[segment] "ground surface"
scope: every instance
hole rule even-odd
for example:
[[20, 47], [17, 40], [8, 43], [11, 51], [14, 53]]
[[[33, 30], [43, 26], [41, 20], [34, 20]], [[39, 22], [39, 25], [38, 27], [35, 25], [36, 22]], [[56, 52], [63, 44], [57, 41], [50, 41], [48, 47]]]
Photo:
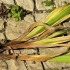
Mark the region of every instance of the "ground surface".
[[[17, 22], [14, 21], [14, 19], [10, 19], [4, 20], [1, 18], [0, 19], [0, 41], [2, 44], [6, 43], [7, 40], [12, 40], [18, 38], [21, 34], [22, 36], [22, 34], [29, 25], [34, 23], [35, 22], [39, 22], [39, 21], [43, 22], [45, 18], [49, 13], [47, 13], [47, 7], [44, 6], [43, 3], [44, 0], [15, 0], [15, 2], [19, 5], [23, 7], [27, 10], [30, 10], [31, 12], [31, 14], [25, 16], [24, 19], [24, 20]], [[64, 63], [50, 62], [46, 61], [42, 62], [28, 61], [20, 61], [9, 59], [11, 60], [6, 60], [2, 59], [4, 60], [0, 60], [0, 70], [70, 70], [70, 63]], [[63, 50], [68, 48], [63, 47], [61, 48], [52, 48], [54, 49], [48, 48], [42, 48], [28, 49], [15, 50], [16, 53], [32, 54], [42, 54], [46, 53], [48, 54], [54, 52], [54, 53], [62, 51]], [[14, 0], [1, 0], [5, 3], [12, 4], [14, 4]], [[3, 53], [9, 53], [8, 51], [4, 51]], [[62, 3], [60, 2], [59, 2], [60, 4]], [[70, 0], [66, 0], [68, 1]]]

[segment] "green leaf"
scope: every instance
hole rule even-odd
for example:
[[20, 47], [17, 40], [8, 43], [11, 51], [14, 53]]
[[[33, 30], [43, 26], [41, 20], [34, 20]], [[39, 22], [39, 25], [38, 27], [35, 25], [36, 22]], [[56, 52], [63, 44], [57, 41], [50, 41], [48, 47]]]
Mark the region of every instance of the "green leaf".
[[11, 13], [13, 14], [17, 12], [13, 9], [11, 9]]
[[19, 16], [18, 15], [17, 13], [14, 14], [12, 14], [12, 18], [13, 16], [14, 18]]
[[70, 63], [70, 51], [69, 53], [56, 57], [49, 60], [47, 61], [54, 62], [61, 62]]
[[21, 20], [21, 17], [19, 17], [19, 20]]
[[15, 17], [15, 21], [18, 22], [19, 20], [18, 16], [16, 19]]
[[17, 5], [15, 5], [15, 10], [18, 11], [19, 11], [19, 6]]
[[8, 17], [11, 17], [12, 16], [11, 13], [8, 13]]
[[17, 13], [18, 17], [20, 17], [20, 12]]

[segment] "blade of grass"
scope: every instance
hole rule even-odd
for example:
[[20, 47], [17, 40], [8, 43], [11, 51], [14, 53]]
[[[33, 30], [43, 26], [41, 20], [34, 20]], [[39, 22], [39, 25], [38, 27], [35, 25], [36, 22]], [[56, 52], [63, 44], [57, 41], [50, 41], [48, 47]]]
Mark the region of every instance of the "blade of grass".
[[70, 51], [69, 53], [56, 57], [49, 60], [47, 61], [54, 62], [59, 62], [70, 63]]
[[69, 18], [70, 18], [70, 14], [67, 15], [59, 20], [55, 23], [51, 26], [55, 26], [59, 24], [65, 20]]
[[54, 54], [48, 54], [36, 55], [32, 55], [20, 54], [8, 55], [10, 54], [4, 54], [0, 55], [0, 59], [16, 59], [17, 56], [17, 60], [26, 60], [39, 61], [43, 61], [48, 60], [52, 58], [60, 55], [66, 52], [64, 52], [63, 50], [63, 52]]
[[45, 54], [37, 55], [32, 55], [20, 54], [14, 54], [10, 55], [8, 54], [4, 54], [0, 55], [0, 59], [11, 59], [24, 60], [28, 60], [39, 61], [43, 61], [48, 60], [55, 57], [63, 54], [67, 52], [69, 48], [65, 49], [62, 51], [58, 53], [54, 53], [53, 55], [53, 53], [49, 54]]
[[65, 42], [70, 41], [70, 35], [66, 36], [58, 37], [50, 39], [47, 38], [37, 41], [31, 43], [38, 44], [49, 44], [62, 41], [67, 41]]
[[[62, 34], [67, 32], [65, 29], [67, 29], [63, 26], [58, 26], [54, 27], [48, 26], [50, 27], [46, 30], [40, 35], [39, 36], [37, 40], [39, 40], [43, 39], [47, 37], [48, 39], [48, 36], [53, 34], [55, 38], [55, 34], [56, 36], [58, 32], [60, 34], [61, 33]], [[64, 30], [62, 33], [61, 31], [55, 32], [58, 30], [62, 30], [63, 28]]]
[[50, 43], [52, 44], [38, 44], [26, 43], [22, 43], [20, 44], [16, 44], [7, 46], [2, 49], [7, 50], [11, 50], [12, 47], [12, 49], [16, 49], [29, 48], [37, 48], [35, 47], [40, 48], [46, 48], [44, 47], [48, 48], [51, 47], [49, 48], [58, 47], [70, 47], [70, 43], [66, 43], [58, 44], [54, 43], [56, 44]]
[[57, 31], [51, 35], [46, 38], [52, 38], [62, 35], [67, 33], [67, 30], [59, 30], [61, 31]]
[[[21, 35], [23, 36], [21, 36], [15, 40], [18, 41], [23, 41], [24, 38], [25, 39], [27, 39], [32, 35], [33, 37], [33, 35], [43, 31], [45, 28], [46, 30], [46, 28], [43, 23], [39, 22], [37, 22], [33, 24], [28, 27], [26, 31]], [[33, 31], [32, 34], [30, 35], [26, 37], [27, 34], [31, 32], [32, 31]], [[38, 26], [39, 27], [37, 31], [35, 31], [35, 28]], [[41, 31], [38, 30], [42, 27], [43, 27]], [[24, 41], [25, 41], [27, 40], [25, 40]]]
[[[50, 25], [52, 25], [59, 20], [70, 13], [70, 5], [66, 5], [61, 7], [60, 7], [56, 9], [48, 15], [45, 22], [43, 23]], [[37, 31], [37, 29], [40, 31], [43, 27], [42, 25], [39, 30], [39, 27], [36, 28], [29, 33], [26, 37], [31, 37], [31, 36], [39, 33], [40, 32], [34, 34], [34, 31]], [[56, 13], [56, 11], [57, 11], [57, 12]], [[23, 39], [23, 41], [24, 41], [24, 40]]]
[[[66, 6], [61, 7], [61, 10], [59, 10], [59, 12], [57, 11], [57, 14], [55, 13], [54, 14], [56, 14], [53, 18], [50, 18], [48, 19], [48, 17], [44, 23], [47, 23], [48, 25], [53, 25], [53, 24], [65, 16], [68, 15], [70, 13], [70, 5], [66, 5]], [[52, 17], [50, 16], [50, 17]], [[50, 19], [50, 21], [49, 20]], [[60, 8], [60, 7], [59, 7]], [[52, 14], [53, 15], [53, 14]]]
[[18, 60], [28, 60], [39, 61], [43, 61], [48, 60], [52, 58], [60, 55], [64, 53], [66, 53], [69, 48], [66, 49], [62, 51], [63, 52], [52, 54], [54, 53], [50, 54], [46, 54], [36, 55], [24, 55], [22, 54], [21, 56], [21, 53], [18, 57]]

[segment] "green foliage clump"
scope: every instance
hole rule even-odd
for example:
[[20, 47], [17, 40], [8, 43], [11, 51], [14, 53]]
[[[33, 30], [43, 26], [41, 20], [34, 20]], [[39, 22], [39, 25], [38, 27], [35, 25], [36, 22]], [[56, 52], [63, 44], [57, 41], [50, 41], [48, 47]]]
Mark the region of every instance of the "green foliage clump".
[[22, 19], [23, 13], [23, 11], [21, 7], [17, 5], [9, 5], [8, 13], [8, 17], [16, 18], [15, 19], [16, 22]]
[[46, 6], [51, 6], [52, 5], [53, 6], [52, 9], [48, 9], [48, 13], [49, 12], [53, 11], [56, 7], [54, 7], [55, 3], [54, 4], [54, 0], [46, 0], [43, 2], [45, 5]]
[[47, 7], [48, 6], [54, 5], [54, 0], [45, 0], [44, 3]]

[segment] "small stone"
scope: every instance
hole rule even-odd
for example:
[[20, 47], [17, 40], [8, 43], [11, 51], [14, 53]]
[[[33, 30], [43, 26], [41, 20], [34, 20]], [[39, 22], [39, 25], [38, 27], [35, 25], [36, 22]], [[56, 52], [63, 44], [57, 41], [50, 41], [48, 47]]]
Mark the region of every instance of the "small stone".
[[40, 62], [30, 61], [26, 61], [27, 65], [27, 69], [30, 70], [43, 70], [43, 68]]
[[34, 7], [34, 5], [33, 0], [16, 0], [17, 5], [21, 6], [22, 7], [27, 10], [33, 11]]
[[13, 4], [14, 6], [14, 0], [2, 0], [3, 3], [8, 4]]
[[0, 43], [3, 44], [7, 41], [6, 40], [5, 37], [3, 33], [0, 33]]
[[0, 18], [0, 29], [1, 31], [4, 27], [4, 20]]
[[44, 22], [44, 21], [49, 13], [35, 13], [35, 16], [36, 22]]
[[32, 15], [28, 14], [30, 15], [26, 15], [26, 17], [24, 17], [24, 20], [29, 23], [34, 23], [34, 19]]
[[23, 20], [21, 21], [16, 22], [12, 19], [8, 19], [6, 30], [5, 32], [6, 34], [7, 39], [12, 40], [17, 38], [21, 35], [22, 35], [25, 30], [31, 25], [29, 24], [33, 24], [31, 23], [29, 23]]

